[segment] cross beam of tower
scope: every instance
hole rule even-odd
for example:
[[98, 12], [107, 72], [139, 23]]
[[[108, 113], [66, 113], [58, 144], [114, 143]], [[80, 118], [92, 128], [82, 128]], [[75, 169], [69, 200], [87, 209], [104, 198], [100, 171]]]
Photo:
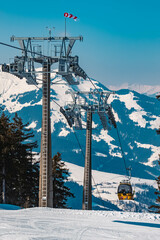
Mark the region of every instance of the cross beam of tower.
[[[10, 73], [20, 78], [26, 77], [27, 83], [36, 85], [36, 73], [34, 63], [40, 63], [42, 66], [43, 94], [42, 99], [42, 119], [41, 142], [40, 171], [39, 178], [39, 207], [53, 207], [53, 193], [52, 170], [51, 145], [51, 134], [50, 111], [50, 99], [51, 65], [57, 62], [58, 64], [58, 70], [57, 74], [61, 75], [70, 85], [78, 84], [78, 82], [75, 82], [73, 76], [72, 78], [72, 73], [85, 79], [86, 79], [87, 75], [79, 65], [78, 62], [78, 56], [71, 56], [71, 51], [74, 45], [76, 40], [83, 40], [83, 36], [77, 37], [24, 37], [18, 37], [12, 36], [10, 41], [18, 41], [22, 52], [22, 56], [16, 56], [13, 63], [9, 64], [2, 64], [2, 71]], [[48, 42], [53, 42], [55, 49], [54, 56], [50, 55], [43, 55], [41, 50], [42, 45], [38, 45], [36, 52], [33, 46], [33, 43], [41, 43], [46, 40]], [[27, 70], [25, 69], [27, 64]]]

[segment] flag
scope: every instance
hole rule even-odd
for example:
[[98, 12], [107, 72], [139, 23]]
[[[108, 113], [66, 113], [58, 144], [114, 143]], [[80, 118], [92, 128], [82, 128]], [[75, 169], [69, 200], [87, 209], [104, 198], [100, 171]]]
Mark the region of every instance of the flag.
[[77, 17], [69, 13], [65, 12], [64, 15], [64, 17], [69, 18], [73, 18], [76, 22], [77, 18]]

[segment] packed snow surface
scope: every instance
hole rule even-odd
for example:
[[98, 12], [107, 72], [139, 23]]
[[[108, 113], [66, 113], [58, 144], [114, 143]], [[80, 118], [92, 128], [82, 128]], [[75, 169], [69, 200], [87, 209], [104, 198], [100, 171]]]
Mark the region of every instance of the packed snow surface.
[[130, 239], [145, 240], [151, 239], [158, 240], [160, 239], [160, 215], [156, 214], [146, 213], [119, 212], [113, 211], [88, 211], [65, 209], [36, 208], [31, 209], [15, 210], [14, 211], [4, 210], [0, 210], [0, 240], [46, 240], [71, 239], [78, 240], [83, 239], [87, 240], [114, 239], [119, 239], [126, 240]]

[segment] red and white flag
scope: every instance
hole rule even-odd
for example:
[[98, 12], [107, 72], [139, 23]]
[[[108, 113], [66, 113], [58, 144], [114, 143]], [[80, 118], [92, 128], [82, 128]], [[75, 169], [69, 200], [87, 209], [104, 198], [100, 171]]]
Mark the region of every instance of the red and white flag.
[[65, 12], [64, 15], [64, 17], [68, 18], [72, 18], [76, 21], [78, 18], [75, 16], [69, 13]]

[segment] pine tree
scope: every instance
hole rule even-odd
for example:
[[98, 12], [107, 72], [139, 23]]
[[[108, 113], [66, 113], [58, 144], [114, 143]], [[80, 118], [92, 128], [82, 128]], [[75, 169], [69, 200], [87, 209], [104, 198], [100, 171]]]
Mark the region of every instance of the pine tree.
[[0, 171], [0, 184], [1, 182], [0, 188], [2, 195], [1, 193], [0, 201], [4, 203], [6, 202], [6, 192], [7, 190], [6, 185], [7, 185], [6, 181], [6, 177], [8, 173], [8, 170], [11, 166], [12, 168], [11, 161], [12, 157], [11, 152], [13, 148], [12, 142], [13, 140], [12, 136], [11, 125], [8, 117], [3, 113], [2, 114], [0, 118]]
[[34, 164], [33, 163], [33, 152], [32, 154], [33, 149], [37, 147], [37, 142], [31, 142], [31, 140], [30, 139], [34, 137], [33, 132], [28, 127], [29, 123], [25, 124], [22, 123], [22, 119], [17, 116], [17, 114], [16, 113], [14, 118], [13, 119], [14, 123], [13, 121], [14, 134], [16, 141], [14, 152], [14, 160], [16, 164], [17, 170], [17, 181], [18, 199], [17, 199], [22, 206], [27, 202], [29, 202], [27, 206], [37, 206], [38, 202], [38, 165]]
[[[159, 205], [155, 205], [154, 208], [156, 209], [156, 213], [160, 213], [160, 180], [160, 176], [156, 179], [158, 187], [158, 188], [156, 192], [154, 193], [158, 196], [156, 200], [156, 201]], [[160, 159], [158, 163], [159, 163], [160, 166]]]
[[[33, 164], [33, 152], [32, 154], [33, 149], [37, 147], [37, 143], [30, 140], [34, 136], [31, 130], [27, 128], [29, 124], [23, 124], [21, 117], [20, 119], [16, 113], [12, 123], [7, 119], [3, 113], [0, 120], [0, 127], [1, 131], [0, 136], [0, 141], [2, 141], [2, 147], [1, 152], [4, 153], [5, 151], [5, 156], [3, 153], [0, 160], [0, 164], [3, 168], [5, 162], [5, 174], [6, 196], [6, 203], [18, 205], [23, 207], [27, 203], [28, 206], [38, 206], [38, 191], [39, 169], [37, 164]], [[1, 173], [0, 179], [2, 183], [3, 181], [2, 179], [4, 174]]]
[[62, 160], [61, 155], [59, 152], [53, 157], [52, 161], [53, 159], [53, 207], [56, 208], [67, 208], [66, 202], [68, 197], [74, 197], [74, 195], [70, 192], [70, 188], [66, 187], [65, 184], [65, 183], [68, 179], [69, 174], [69, 170], [66, 168], [65, 167], [65, 163], [60, 160]]
[[[155, 211], [151, 210], [153, 211], [151, 212], [160, 213], [160, 176], [156, 179], [158, 187], [158, 188], [156, 192], [155, 193], [158, 197], [157, 196], [156, 203], [158, 203], [158, 204], [150, 206], [149, 209], [155, 209], [153, 210]], [[158, 163], [159, 163], [160, 166], [160, 159]]]

